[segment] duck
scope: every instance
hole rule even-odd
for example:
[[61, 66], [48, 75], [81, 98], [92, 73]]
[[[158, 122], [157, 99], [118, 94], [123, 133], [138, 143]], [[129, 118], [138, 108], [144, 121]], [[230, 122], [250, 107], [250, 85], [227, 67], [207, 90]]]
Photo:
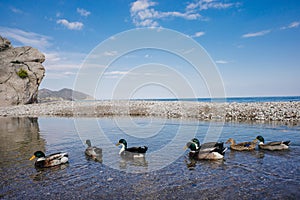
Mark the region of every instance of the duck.
[[88, 146], [85, 151], [86, 156], [87, 156], [91, 158], [95, 161], [100, 162], [102, 162], [102, 149], [98, 147], [94, 146], [91, 145], [91, 141], [90, 140], [86, 140], [86, 143]]
[[223, 159], [224, 157], [225, 151], [227, 150], [226, 146], [224, 149], [223, 143], [215, 142], [203, 143], [205, 144], [200, 145], [200, 143], [198, 139], [194, 138], [186, 144], [185, 149], [189, 148], [190, 149], [189, 156], [190, 158], [198, 160], [216, 160]]
[[136, 157], [140, 156], [144, 156], [144, 155], [148, 149], [148, 147], [147, 146], [133, 147], [128, 148], [127, 145], [127, 141], [124, 139], [120, 139], [118, 143], [117, 142], [116, 146], [120, 146], [121, 145], [122, 147], [119, 152], [120, 156], [121, 155], [132, 153], [136, 154]]
[[193, 142], [195, 145], [196, 143], [196, 149], [199, 150], [204, 151], [208, 151], [212, 150], [216, 148], [221, 150], [225, 152], [222, 153], [224, 154], [227, 149], [226, 146], [224, 149], [224, 143], [222, 142], [209, 142], [201, 144], [200, 143], [198, 139], [196, 138], [194, 138], [190, 141]]
[[40, 151], [36, 151], [32, 157], [28, 160], [34, 160], [32, 159], [38, 158], [35, 162], [35, 166], [39, 168], [44, 168], [53, 167], [59, 165], [64, 164], [68, 162], [68, 153], [62, 153], [60, 152], [56, 153], [46, 156], [45, 156], [44, 152]]
[[260, 149], [269, 150], [273, 151], [276, 150], [284, 150], [288, 149], [291, 142], [289, 141], [276, 141], [267, 143], [263, 143], [265, 142], [264, 138], [260, 135], [255, 138], [260, 141], [258, 145]]
[[251, 142], [242, 142], [237, 144], [235, 140], [233, 138], [229, 138], [226, 142], [226, 144], [230, 143], [230, 148], [231, 150], [242, 151], [250, 151], [255, 150], [256, 145], [258, 140], [256, 139]]

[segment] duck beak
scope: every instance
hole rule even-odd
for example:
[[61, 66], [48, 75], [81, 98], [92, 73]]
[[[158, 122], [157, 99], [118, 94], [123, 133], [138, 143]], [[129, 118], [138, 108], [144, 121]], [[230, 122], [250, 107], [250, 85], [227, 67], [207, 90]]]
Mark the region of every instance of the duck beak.
[[116, 146], [119, 146], [120, 144], [121, 143], [117, 143]]
[[33, 160], [35, 157], [35, 155], [34, 155], [28, 160]]
[[183, 148], [185, 150], [189, 148], [185, 145]]

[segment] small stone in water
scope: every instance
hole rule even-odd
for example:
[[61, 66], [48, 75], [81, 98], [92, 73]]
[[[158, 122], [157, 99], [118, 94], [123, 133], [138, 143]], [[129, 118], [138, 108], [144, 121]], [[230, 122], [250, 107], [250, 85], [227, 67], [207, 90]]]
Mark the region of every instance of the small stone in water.
[[114, 179], [112, 178], [108, 178], [107, 181], [112, 181]]

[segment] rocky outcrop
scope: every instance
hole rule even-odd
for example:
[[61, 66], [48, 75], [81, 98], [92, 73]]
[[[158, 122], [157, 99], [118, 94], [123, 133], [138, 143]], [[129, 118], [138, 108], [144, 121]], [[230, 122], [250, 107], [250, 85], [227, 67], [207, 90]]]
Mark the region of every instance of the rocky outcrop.
[[44, 76], [45, 68], [41, 65], [45, 60], [45, 56], [40, 52], [36, 49], [28, 46], [15, 48], [11, 45], [10, 41], [0, 36], [0, 106], [16, 105], [21, 104], [28, 104], [37, 102], [38, 88]]

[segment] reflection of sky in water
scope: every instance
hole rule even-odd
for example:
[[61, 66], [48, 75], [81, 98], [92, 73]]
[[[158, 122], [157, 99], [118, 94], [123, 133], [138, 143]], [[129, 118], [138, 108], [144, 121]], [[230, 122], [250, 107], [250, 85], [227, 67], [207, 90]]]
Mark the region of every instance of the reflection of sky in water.
[[[6, 150], [1, 148], [1, 172], [2, 186], [0, 190], [1, 196], [7, 199], [28, 197], [33, 198], [41, 197], [45, 194], [52, 197], [85, 198], [92, 194], [100, 198], [110, 197], [119, 198], [121, 194], [126, 193], [126, 198], [130, 199], [139, 197], [164, 198], [171, 195], [177, 196], [188, 195], [192, 198], [198, 198], [200, 193], [203, 198], [210, 198], [212, 193], [217, 198], [232, 198], [238, 196], [245, 198], [259, 198], [264, 195], [270, 198], [294, 198], [299, 196], [300, 176], [299, 172], [300, 154], [300, 143], [299, 126], [289, 126], [282, 124], [263, 124], [225, 123], [219, 141], [226, 141], [230, 136], [238, 142], [253, 140], [258, 134], [265, 136], [266, 141], [288, 139], [293, 141], [289, 151], [272, 152], [264, 151], [242, 152], [226, 151], [225, 161], [198, 161], [193, 170], [188, 170], [187, 165], [192, 166], [183, 149], [186, 142], [191, 139], [189, 132], [196, 131], [196, 137], [202, 141], [209, 126], [209, 122], [198, 122], [190, 120], [165, 120], [157, 118], [126, 118], [118, 117], [117, 119], [109, 118], [85, 118], [77, 119], [75, 124], [73, 118], [40, 118], [34, 123], [22, 120], [16, 120], [19, 127], [17, 135], [23, 140], [1, 140], [1, 147], [5, 144], [14, 147]], [[60, 168], [46, 169], [37, 171], [34, 167], [34, 162], [28, 160], [37, 148], [45, 149], [46, 155], [58, 151], [65, 151], [69, 153], [69, 164]], [[118, 154], [119, 148], [114, 145], [121, 138], [126, 138], [129, 146], [146, 145], [150, 148], [144, 159], [134, 160], [121, 158]], [[93, 145], [103, 148], [103, 164], [85, 158], [84, 151], [87, 146], [83, 143], [86, 138], [91, 140]], [[166, 145], [171, 149], [178, 149], [180, 156], [171, 156], [178, 151], [171, 152], [165, 151], [163, 154], [174, 160], [167, 166], [164, 157], [156, 157], [154, 153]], [[5, 118], [5, 127], [1, 119], [1, 135], [7, 132], [12, 133], [9, 129], [16, 126], [16, 121], [10, 122], [11, 118]], [[151, 126], [155, 133], [148, 138], [133, 137], [145, 128], [145, 132], [151, 132]], [[173, 143], [176, 133], [181, 128], [184, 133]], [[156, 167], [163, 167], [161, 170], [151, 171]], [[100, 127], [106, 133], [100, 134]], [[234, 191], [239, 192], [232, 194], [227, 191]], [[219, 126], [218, 122], [212, 126]], [[116, 120], [120, 122], [118, 127]]]

